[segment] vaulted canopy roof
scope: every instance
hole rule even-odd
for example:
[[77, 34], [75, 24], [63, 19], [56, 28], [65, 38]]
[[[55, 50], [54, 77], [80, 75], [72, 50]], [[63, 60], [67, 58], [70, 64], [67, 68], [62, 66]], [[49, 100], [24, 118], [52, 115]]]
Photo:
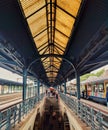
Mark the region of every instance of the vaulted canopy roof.
[[[31, 32], [32, 33], [32, 37], [35, 43], [35, 45], [40, 55], [51, 54], [64, 55], [65, 50], [67, 46], [68, 41], [74, 27], [75, 22], [81, 5], [81, 0], [28, 0], [20, 0], [21, 6], [28, 24]], [[62, 60], [62, 58], [52, 57], [54, 56], [50, 56], [46, 58], [41, 58], [42, 63], [44, 67], [46, 74], [47, 77], [50, 82], [54, 82], [57, 76]]]

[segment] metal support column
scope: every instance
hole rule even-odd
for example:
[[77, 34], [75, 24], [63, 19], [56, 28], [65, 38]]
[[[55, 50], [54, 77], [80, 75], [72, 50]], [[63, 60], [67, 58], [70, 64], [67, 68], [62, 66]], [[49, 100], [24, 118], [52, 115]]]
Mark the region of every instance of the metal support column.
[[66, 95], [66, 81], [64, 84], [64, 92]]
[[10, 83], [11, 91], [10, 93], [12, 93], [12, 85]]
[[40, 95], [40, 81], [38, 79], [37, 83], [38, 91], [38, 98]]
[[33, 95], [37, 96], [37, 82], [38, 81], [34, 80], [34, 90], [35, 94]]
[[88, 95], [87, 94], [87, 85], [85, 85], [85, 94], [84, 95], [86, 99]]
[[23, 70], [23, 95], [22, 93], [23, 97], [23, 101], [24, 100], [26, 99], [26, 88], [27, 76], [27, 69], [25, 67]]
[[4, 94], [4, 85], [2, 85], [1, 92], [1, 94]]
[[42, 95], [43, 93], [43, 89], [44, 85], [42, 83]]
[[80, 100], [80, 79], [79, 72], [77, 70], [75, 73], [76, 80], [77, 90], [77, 99]]

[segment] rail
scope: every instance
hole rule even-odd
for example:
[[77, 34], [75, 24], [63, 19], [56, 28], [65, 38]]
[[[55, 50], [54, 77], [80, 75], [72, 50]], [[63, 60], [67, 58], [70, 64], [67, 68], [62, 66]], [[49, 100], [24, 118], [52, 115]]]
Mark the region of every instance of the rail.
[[1, 110], [0, 113], [0, 130], [11, 130], [15, 125], [16, 124], [20, 122], [21, 122], [22, 119], [31, 111], [40, 100], [42, 100], [42, 99], [44, 96], [44, 94], [42, 94], [38, 97], [32, 97], [20, 102], [15, 104], [11, 106]]
[[64, 95], [66, 94], [60, 93], [59, 93], [61, 98], [70, 109], [76, 113], [74, 114], [76, 114], [80, 117], [82, 121], [86, 123], [87, 125], [91, 127], [91, 130], [108, 130], [108, 114], [106, 113], [104, 113], [100, 111], [97, 109], [93, 108], [88, 105], [84, 103], [80, 102], [81, 101], [76, 99], [70, 98], [71, 97]]

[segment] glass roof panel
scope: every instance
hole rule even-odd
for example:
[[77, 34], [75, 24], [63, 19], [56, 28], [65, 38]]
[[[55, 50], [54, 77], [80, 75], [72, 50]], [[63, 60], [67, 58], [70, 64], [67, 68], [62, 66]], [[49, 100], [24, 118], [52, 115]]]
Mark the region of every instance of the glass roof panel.
[[65, 0], [58, 0], [57, 2], [57, 6], [58, 5], [63, 9], [67, 11], [69, 13], [76, 17], [77, 13], [81, 3], [81, 0], [67, 0], [69, 1]]
[[26, 17], [30, 15], [36, 11], [38, 10], [45, 5], [45, 0], [20, 0], [22, 7], [24, 11]]

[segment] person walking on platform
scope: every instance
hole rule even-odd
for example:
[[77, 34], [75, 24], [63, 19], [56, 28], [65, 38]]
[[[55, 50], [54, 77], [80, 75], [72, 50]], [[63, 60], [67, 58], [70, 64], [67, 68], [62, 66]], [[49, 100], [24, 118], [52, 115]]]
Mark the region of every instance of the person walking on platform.
[[107, 89], [106, 96], [107, 106], [108, 108], [108, 87]]

